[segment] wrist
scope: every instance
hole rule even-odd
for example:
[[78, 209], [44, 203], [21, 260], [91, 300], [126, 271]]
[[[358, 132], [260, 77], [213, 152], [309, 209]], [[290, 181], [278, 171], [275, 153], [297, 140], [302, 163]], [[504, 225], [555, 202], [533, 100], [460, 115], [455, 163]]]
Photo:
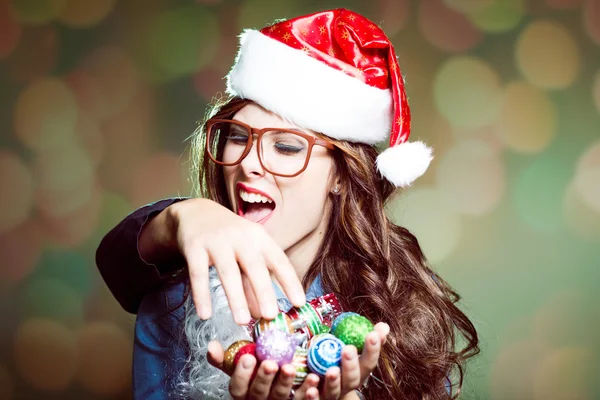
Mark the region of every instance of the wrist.
[[170, 260], [179, 254], [176, 235], [177, 229], [177, 220], [174, 213], [174, 210], [179, 202], [171, 205], [149, 219], [140, 232], [138, 240], [138, 249], [140, 256], [146, 263], [156, 265]]

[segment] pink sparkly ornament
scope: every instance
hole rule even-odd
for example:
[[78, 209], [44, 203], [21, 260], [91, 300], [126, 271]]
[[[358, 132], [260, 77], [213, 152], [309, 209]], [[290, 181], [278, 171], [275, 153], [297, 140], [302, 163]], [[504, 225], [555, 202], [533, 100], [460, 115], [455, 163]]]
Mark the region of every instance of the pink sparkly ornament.
[[270, 360], [275, 361], [280, 367], [291, 362], [293, 359], [297, 345], [296, 339], [291, 335], [276, 329], [272, 329], [263, 332], [257, 339], [255, 352], [257, 359], [261, 361]]

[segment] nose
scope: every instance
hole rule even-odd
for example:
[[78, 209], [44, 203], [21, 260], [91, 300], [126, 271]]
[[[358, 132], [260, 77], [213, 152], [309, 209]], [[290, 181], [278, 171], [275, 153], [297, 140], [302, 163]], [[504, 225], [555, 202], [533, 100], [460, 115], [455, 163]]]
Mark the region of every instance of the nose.
[[253, 141], [252, 147], [246, 157], [241, 161], [240, 165], [243, 172], [247, 176], [264, 176], [265, 172], [260, 162], [258, 152], [258, 142], [256, 136], [254, 136]]

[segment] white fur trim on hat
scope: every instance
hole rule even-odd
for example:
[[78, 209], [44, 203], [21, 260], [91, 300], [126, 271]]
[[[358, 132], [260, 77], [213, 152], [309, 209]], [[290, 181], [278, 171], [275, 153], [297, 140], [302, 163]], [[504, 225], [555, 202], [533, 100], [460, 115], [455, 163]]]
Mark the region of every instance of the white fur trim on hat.
[[414, 142], [407, 142], [393, 146], [388, 148], [379, 155], [376, 162], [378, 171], [396, 186], [401, 187], [408, 186], [417, 178], [424, 174], [433, 158], [432, 153], [432, 149], [419, 140]]
[[227, 93], [252, 100], [271, 111], [303, 128], [315, 131], [337, 139], [370, 144], [374, 144], [388, 137], [391, 129], [392, 113], [392, 98], [390, 89], [380, 89], [369, 85], [308, 55], [303, 51], [292, 48], [255, 30], [246, 30], [241, 36], [241, 46], [234, 65], [227, 77]]

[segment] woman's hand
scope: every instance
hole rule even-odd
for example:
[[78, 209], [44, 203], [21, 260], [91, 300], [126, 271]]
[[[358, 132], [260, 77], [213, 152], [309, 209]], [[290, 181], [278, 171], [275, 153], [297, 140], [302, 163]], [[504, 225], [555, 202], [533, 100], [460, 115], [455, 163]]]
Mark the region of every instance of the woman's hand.
[[[301, 386], [292, 392], [292, 387], [296, 371], [292, 364], [286, 364], [279, 368], [276, 362], [268, 360], [263, 362], [256, 368], [257, 361], [254, 356], [247, 354], [241, 357], [231, 377], [229, 389], [231, 396], [235, 399], [268, 400], [287, 400], [293, 392], [296, 400], [310, 400], [319, 398], [319, 392], [317, 388], [320, 378], [314, 374], [309, 374]], [[213, 340], [209, 345], [208, 360], [214, 366], [227, 373], [223, 367], [224, 352], [221, 344]]]
[[[329, 369], [326, 374], [320, 392], [317, 388], [320, 381], [319, 376], [310, 373], [300, 388], [294, 391], [295, 399], [320, 400], [355, 399], [354, 390], [362, 387], [378, 363], [381, 347], [385, 343], [390, 327], [385, 323], [381, 322], [375, 325], [375, 330], [367, 335], [362, 355], [358, 356], [356, 346], [345, 346], [342, 355], [342, 362], [341, 369], [336, 367]], [[260, 364], [254, 378], [252, 376], [256, 366], [256, 359], [251, 355], [244, 355], [240, 360], [234, 372], [231, 376], [230, 392], [234, 399], [287, 399], [291, 391], [295, 370], [292, 365], [284, 365], [276, 379], [278, 368], [276, 362], [266, 361]], [[223, 370], [223, 363], [224, 351], [218, 342], [214, 341], [209, 344], [208, 360], [214, 366]]]
[[275, 292], [272, 285], [271, 273], [282, 285], [284, 291], [294, 306], [299, 307], [305, 303], [305, 295], [297, 274], [283, 250], [274, 241], [261, 225], [244, 219], [217, 203], [207, 199], [190, 199], [173, 204], [149, 222], [140, 235], [140, 251], [144, 259], [151, 261], [159, 259], [158, 253], [164, 255], [174, 251], [180, 253], [187, 261], [193, 298], [199, 317], [206, 320], [212, 315], [209, 287], [209, 266], [214, 266], [220, 278], [235, 320], [239, 324], [248, 324], [251, 316], [272, 319], [277, 315], [278, 309]]

